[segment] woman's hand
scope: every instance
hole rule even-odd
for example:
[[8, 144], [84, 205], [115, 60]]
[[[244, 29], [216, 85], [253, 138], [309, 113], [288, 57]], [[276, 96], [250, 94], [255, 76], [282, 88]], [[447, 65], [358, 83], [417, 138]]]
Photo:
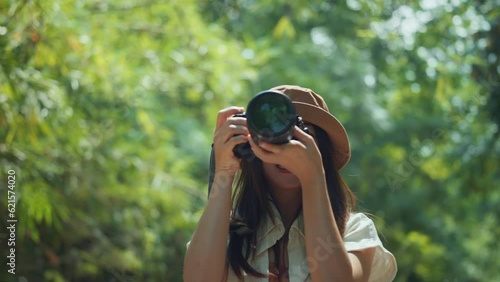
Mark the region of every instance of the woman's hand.
[[215, 161], [215, 175], [207, 204], [192, 238], [184, 259], [184, 281], [225, 281], [228, 269], [226, 264], [227, 242], [227, 237], [229, 233], [230, 217], [232, 206], [232, 182], [236, 173], [240, 167], [238, 159], [234, 156], [233, 149], [236, 145], [247, 141], [248, 131], [246, 127], [246, 118], [233, 117], [234, 114], [242, 113], [244, 109], [240, 107], [230, 107], [219, 111], [213, 139], [213, 145]]
[[265, 142], [260, 142], [257, 144], [250, 138], [248, 138], [253, 151], [258, 158], [267, 163], [278, 164], [282, 166], [295, 175], [302, 184], [319, 179], [324, 179], [325, 174], [322, 162], [321, 154], [312, 136], [306, 133], [296, 126], [294, 134], [295, 139], [292, 139], [289, 143], [277, 145]]
[[219, 111], [217, 119], [217, 124], [215, 129], [213, 138], [215, 161], [215, 173], [224, 172], [229, 174], [229, 176], [234, 176], [240, 167], [240, 160], [233, 154], [233, 149], [236, 145], [247, 142], [249, 133], [246, 124], [246, 119], [241, 117], [233, 117], [234, 114], [243, 113], [244, 109], [241, 107], [236, 107], [232, 106]]

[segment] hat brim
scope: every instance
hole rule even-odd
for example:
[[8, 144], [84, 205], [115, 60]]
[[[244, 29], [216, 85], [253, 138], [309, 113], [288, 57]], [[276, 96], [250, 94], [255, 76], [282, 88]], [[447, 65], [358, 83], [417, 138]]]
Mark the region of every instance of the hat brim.
[[319, 107], [304, 103], [292, 101], [298, 115], [301, 116], [304, 121], [315, 125], [323, 129], [327, 134], [332, 145], [333, 157], [335, 168], [338, 170], [342, 169], [348, 162], [350, 158], [350, 147], [348, 137], [345, 129], [336, 117]]

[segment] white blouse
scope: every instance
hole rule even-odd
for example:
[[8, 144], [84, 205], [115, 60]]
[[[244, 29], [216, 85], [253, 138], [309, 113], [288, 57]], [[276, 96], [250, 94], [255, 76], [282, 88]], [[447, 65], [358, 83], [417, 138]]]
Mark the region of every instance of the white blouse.
[[[376, 228], [372, 220], [362, 213], [352, 213], [349, 218], [346, 226], [344, 240], [344, 245], [347, 251], [352, 251], [361, 250], [374, 247], [376, 249], [371, 269], [369, 282], [381, 282], [392, 281], [395, 277], [397, 270], [397, 266], [395, 258], [383, 245], [378, 236]], [[298, 217], [293, 223], [289, 231], [289, 236], [287, 248], [288, 253], [289, 279], [290, 282], [298, 282], [311, 281], [305, 247], [305, 243], [303, 215], [301, 212]], [[272, 205], [275, 216], [275, 224], [270, 217], [265, 218], [257, 232], [257, 240], [254, 248], [255, 256], [249, 260], [249, 264], [260, 273], [269, 274], [269, 260], [268, 251], [284, 233], [285, 229], [275, 205]], [[324, 249], [317, 252], [319, 260], [333, 250], [327, 241], [318, 242]], [[261, 282], [267, 282], [270, 278], [258, 278], [244, 274], [244, 281], [252, 282], [256, 281]], [[227, 281], [240, 281], [234, 273], [230, 266], [228, 272]]]

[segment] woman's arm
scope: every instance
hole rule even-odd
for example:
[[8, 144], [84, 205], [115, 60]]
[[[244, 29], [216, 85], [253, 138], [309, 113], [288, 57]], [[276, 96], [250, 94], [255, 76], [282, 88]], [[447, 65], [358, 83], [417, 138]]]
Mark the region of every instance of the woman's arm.
[[313, 282], [326, 281], [340, 281], [344, 282], [357, 281], [368, 281], [372, 262], [375, 250], [374, 248], [348, 253], [344, 246], [343, 239], [339, 231], [331, 208], [321, 156], [313, 137], [296, 128], [294, 136], [297, 140], [291, 140], [289, 144], [275, 145], [263, 142], [256, 144], [250, 139], [250, 143], [255, 154], [265, 162], [283, 165], [290, 171], [297, 176], [301, 183], [307, 260]]
[[203, 213], [187, 250], [184, 262], [184, 281], [191, 281], [195, 282], [202, 281], [221, 281], [226, 271], [226, 259], [227, 241], [229, 229], [229, 218], [231, 206], [231, 192], [232, 178], [222, 172], [216, 173], [207, 205]]
[[197, 226], [187, 250], [184, 261], [184, 281], [220, 281], [224, 279], [227, 271], [226, 262], [227, 240], [228, 236], [230, 219], [232, 184], [236, 173], [239, 168], [239, 161], [234, 155], [232, 149], [238, 144], [247, 142], [247, 138], [248, 132], [245, 119], [230, 117], [237, 113], [241, 113], [244, 109], [235, 107], [230, 107], [219, 112], [216, 129], [214, 135], [214, 151], [216, 164], [214, 181], [212, 185], [208, 202]]
[[305, 180], [302, 184], [303, 190], [303, 203], [304, 225], [306, 237], [306, 252], [311, 275], [313, 281], [368, 281], [372, 262], [376, 248], [372, 248], [348, 253], [344, 246], [343, 240], [338, 230], [331, 206], [326, 188], [326, 183], [323, 176], [316, 179]]

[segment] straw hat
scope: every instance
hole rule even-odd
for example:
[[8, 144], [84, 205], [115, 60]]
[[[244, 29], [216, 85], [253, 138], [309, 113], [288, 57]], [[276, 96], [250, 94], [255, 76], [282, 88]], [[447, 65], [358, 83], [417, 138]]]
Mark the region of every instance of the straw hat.
[[348, 137], [345, 129], [338, 119], [330, 113], [328, 107], [323, 98], [310, 89], [292, 85], [282, 85], [271, 88], [274, 90], [280, 91], [290, 97], [297, 113], [305, 121], [321, 128], [328, 134], [332, 147], [334, 164], [337, 170], [342, 169], [348, 162], [350, 158], [350, 147]]

